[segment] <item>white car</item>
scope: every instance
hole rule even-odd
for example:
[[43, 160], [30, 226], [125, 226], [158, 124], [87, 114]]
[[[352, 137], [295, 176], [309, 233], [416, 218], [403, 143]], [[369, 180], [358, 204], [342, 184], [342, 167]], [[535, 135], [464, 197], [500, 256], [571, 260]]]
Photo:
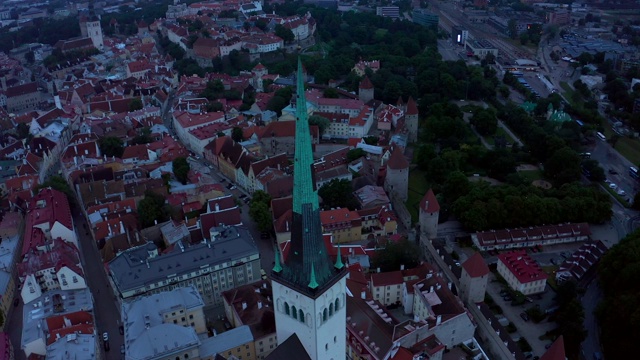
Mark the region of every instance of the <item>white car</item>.
[[105, 341], [105, 342], [109, 340], [108, 332], [104, 332], [102, 336], [103, 337], [103, 341]]
[[610, 183], [609, 186], [611, 189], [616, 189], [617, 187], [618, 186], [614, 183]]

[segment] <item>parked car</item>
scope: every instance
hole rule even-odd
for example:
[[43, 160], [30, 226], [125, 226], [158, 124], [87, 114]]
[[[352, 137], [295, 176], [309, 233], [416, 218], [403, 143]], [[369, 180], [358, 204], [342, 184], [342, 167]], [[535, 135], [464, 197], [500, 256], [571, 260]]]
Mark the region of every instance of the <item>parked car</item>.
[[609, 174], [616, 175], [618, 174], [618, 172], [612, 169], [609, 169], [608, 172]]
[[513, 298], [509, 295], [505, 296], [503, 298], [504, 301], [509, 302], [513, 301]]
[[105, 341], [104, 343], [104, 347], [105, 351], [110, 351], [110, 345], [108, 341]]
[[125, 346], [123, 345], [122, 344], [120, 348], [121, 354], [125, 355], [123, 354], [125, 354]]
[[550, 259], [551, 264], [556, 265], [556, 263], [555, 259], [551, 258], [553, 259]]
[[525, 312], [521, 312], [523, 313], [520, 313], [520, 317], [525, 321], [529, 321], [529, 317]]
[[244, 194], [242, 194], [238, 197], [241, 199], [245, 198], [246, 197], [248, 196]]
[[103, 337], [103, 341], [107, 342], [109, 339], [108, 332], [104, 332], [102, 336]]

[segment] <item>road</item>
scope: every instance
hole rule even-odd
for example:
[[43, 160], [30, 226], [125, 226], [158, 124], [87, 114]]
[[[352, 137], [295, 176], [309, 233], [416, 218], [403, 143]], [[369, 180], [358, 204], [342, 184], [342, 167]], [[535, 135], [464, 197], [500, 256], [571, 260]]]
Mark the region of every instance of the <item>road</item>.
[[101, 341], [102, 332], [108, 332], [109, 336], [110, 350], [105, 353], [105, 359], [121, 359], [120, 347], [124, 342], [123, 335], [119, 334], [120, 313], [116, 305], [116, 299], [109, 285], [106, 272], [95, 242], [88, 231], [88, 225], [84, 216], [80, 210], [76, 209], [72, 209], [73, 216], [81, 255], [84, 272], [94, 298], [94, 311], [96, 323], [96, 331]]

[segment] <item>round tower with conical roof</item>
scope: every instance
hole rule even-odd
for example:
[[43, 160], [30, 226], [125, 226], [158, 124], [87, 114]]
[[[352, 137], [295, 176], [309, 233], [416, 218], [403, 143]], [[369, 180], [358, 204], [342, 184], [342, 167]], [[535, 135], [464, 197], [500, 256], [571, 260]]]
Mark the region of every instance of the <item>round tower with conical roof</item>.
[[417, 140], [419, 124], [419, 118], [417, 105], [413, 98], [409, 97], [406, 105], [405, 118], [405, 126], [408, 132], [408, 142], [416, 142]]
[[391, 150], [391, 154], [386, 164], [385, 190], [394, 197], [401, 199], [404, 203], [408, 197], [409, 162], [406, 159], [400, 147], [396, 146]]
[[374, 99], [374, 87], [370, 80], [369, 80], [367, 76], [366, 75], [362, 81], [361, 81], [359, 86], [358, 95], [359, 99], [365, 103], [366, 103]]

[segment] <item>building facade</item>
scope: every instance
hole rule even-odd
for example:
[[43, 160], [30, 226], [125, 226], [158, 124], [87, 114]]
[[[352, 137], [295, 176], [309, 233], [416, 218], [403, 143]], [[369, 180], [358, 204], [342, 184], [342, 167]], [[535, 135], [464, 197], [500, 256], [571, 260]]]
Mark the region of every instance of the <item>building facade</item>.
[[525, 295], [534, 294], [544, 292], [546, 285], [547, 275], [529, 255], [523, 249], [510, 252], [498, 255], [497, 271], [507, 282], [507, 283], [513, 290], [518, 291]]
[[160, 256], [154, 244], [150, 243], [121, 252], [109, 263], [109, 275], [115, 294], [121, 299], [129, 299], [148, 294], [152, 294], [187, 286], [194, 286], [201, 294], [206, 306], [222, 304], [221, 292], [260, 279], [260, 253], [247, 228], [232, 226], [225, 226], [209, 232], [215, 236], [199, 244], [189, 246], [180, 242], [175, 247], [173, 251]]

